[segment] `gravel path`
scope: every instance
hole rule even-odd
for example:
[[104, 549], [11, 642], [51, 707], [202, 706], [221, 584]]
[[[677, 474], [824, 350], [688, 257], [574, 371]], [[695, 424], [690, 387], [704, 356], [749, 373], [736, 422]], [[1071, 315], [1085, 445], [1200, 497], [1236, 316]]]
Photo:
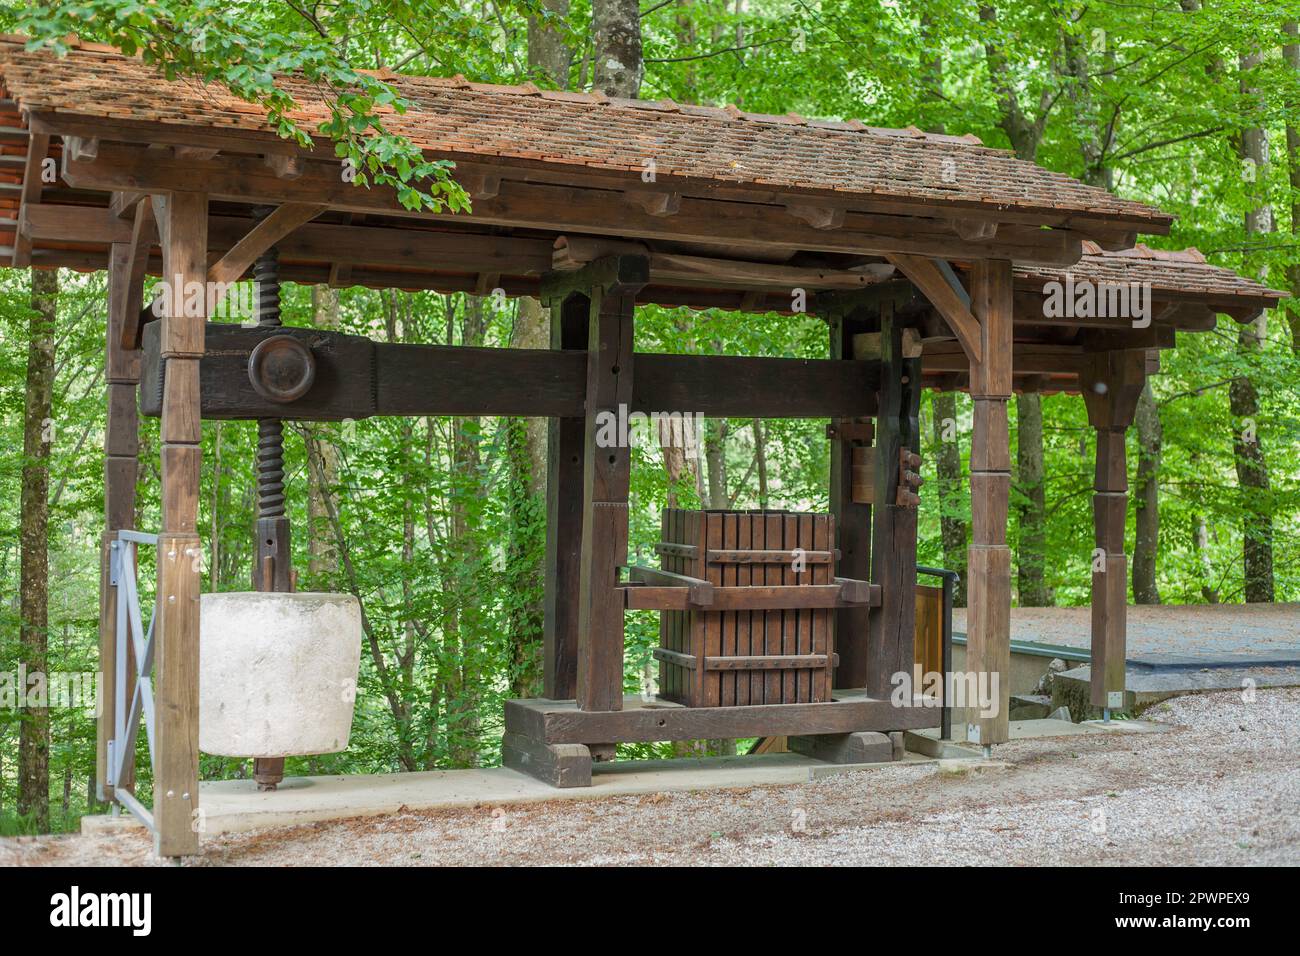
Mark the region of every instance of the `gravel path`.
[[[1160, 704], [1145, 715], [1172, 728], [1164, 733], [1096, 734], [1022, 741], [995, 748], [995, 758], [1008, 767], [950, 773], [928, 763], [835, 775], [813, 784], [400, 814], [206, 838], [203, 857], [190, 865], [652, 864], [749, 865], [836, 864], [929, 864], [1300, 865], [1300, 689], [1263, 690], [1248, 704], [1236, 692], [1186, 697]], [[0, 840], [0, 864], [147, 865], [152, 862], [145, 836], [138, 831], [98, 837], [49, 837]]]
[[[1278, 652], [1300, 652], [1300, 603], [1240, 605], [1130, 605], [1127, 614], [1127, 646], [1129, 659], [1152, 654], [1176, 654], [1216, 658], [1226, 655], [1264, 656]], [[1086, 648], [1091, 645], [1091, 608], [1083, 606], [1038, 608], [1018, 607], [1011, 609], [1011, 639]], [[966, 608], [953, 608], [953, 628], [960, 633], [966, 632]]]

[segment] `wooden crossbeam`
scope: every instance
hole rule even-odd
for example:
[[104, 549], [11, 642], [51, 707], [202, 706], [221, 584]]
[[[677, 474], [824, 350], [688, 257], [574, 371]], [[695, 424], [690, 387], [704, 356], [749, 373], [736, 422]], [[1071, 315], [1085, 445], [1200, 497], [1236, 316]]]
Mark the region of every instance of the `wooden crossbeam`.
[[893, 254], [886, 257], [922, 292], [948, 324], [972, 363], [981, 361], [982, 353], [979, 324], [970, 310], [970, 297], [960, 285], [950, 267], [942, 268], [933, 260], [911, 255]]
[[208, 269], [208, 282], [229, 284], [239, 279], [265, 251], [299, 227], [322, 213], [327, 208], [324, 204], [286, 203], [258, 222], [217, 262]]

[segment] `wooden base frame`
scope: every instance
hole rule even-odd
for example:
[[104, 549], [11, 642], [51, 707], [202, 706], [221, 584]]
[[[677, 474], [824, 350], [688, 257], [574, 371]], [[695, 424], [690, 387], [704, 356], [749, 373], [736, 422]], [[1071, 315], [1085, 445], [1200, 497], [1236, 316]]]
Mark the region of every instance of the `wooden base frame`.
[[[505, 701], [504, 764], [558, 787], [590, 785], [590, 765], [573, 745], [591, 749], [607, 744], [698, 739], [730, 739], [771, 736], [853, 736], [872, 731], [889, 739], [889, 733], [940, 726], [941, 708], [921, 704], [900, 707], [887, 699], [870, 698], [863, 689], [836, 690], [832, 702], [695, 708], [635, 695], [624, 696], [621, 710], [581, 710], [574, 700], [518, 699]], [[833, 742], [823, 759], [845, 762], [830, 753], [837, 750]], [[871, 742], [868, 738], [858, 737], [858, 742]]]

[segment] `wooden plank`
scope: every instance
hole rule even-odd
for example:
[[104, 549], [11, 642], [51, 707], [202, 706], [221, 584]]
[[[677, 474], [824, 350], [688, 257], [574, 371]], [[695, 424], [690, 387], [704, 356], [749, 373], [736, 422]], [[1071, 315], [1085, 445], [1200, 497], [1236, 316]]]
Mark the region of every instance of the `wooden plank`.
[[[756, 655], [740, 654], [715, 658], [705, 659], [705, 670], [739, 671], [785, 670], [789, 669], [802, 670], [825, 669], [830, 659], [824, 654], [802, 653], [788, 656], [774, 655]], [[737, 674], [738, 688], [741, 676]]]
[[637, 742], [695, 739], [738, 739], [743, 737], [848, 733], [864, 730], [902, 730], [939, 726], [941, 708], [913, 706], [895, 707], [892, 702], [857, 695], [830, 702], [789, 704], [780, 706], [713, 707], [643, 706], [637, 697], [626, 698], [622, 709], [615, 711], [581, 711], [571, 702], [508, 700], [505, 704], [506, 730], [532, 735], [549, 743], [576, 743], [600, 741]]
[[[794, 555], [791, 551], [756, 548], [727, 550], [725, 549], [708, 551], [707, 560], [723, 563], [746, 564], [782, 564], [793, 560]], [[801, 557], [808, 565], [821, 564], [832, 565], [835, 556], [833, 551], [826, 549], [820, 550], [806, 550]]]
[[[797, 599], [808, 600], [802, 592], [808, 589], [798, 587], [798, 576], [790, 562], [781, 565], [782, 585], [776, 588], [764, 588], [765, 595], [770, 595], [782, 601], [778, 606], [783, 608], [781, 632], [781, 654], [785, 656], [798, 655], [799, 615], [797, 610], [783, 602]], [[800, 544], [798, 515], [786, 513], [782, 517], [784, 542], [792, 550]], [[798, 688], [797, 675], [790, 671], [783, 671], [781, 677], [781, 703], [792, 703], [798, 701]], [[758, 600], [758, 594], [747, 595], [752, 607]]]
[[[719, 612], [700, 615], [703, 619], [702, 653], [696, 652], [698, 658], [719, 657], [724, 653], [724, 644], [722, 616]], [[718, 707], [724, 699], [720, 675], [697, 672], [694, 677], [700, 684], [697, 706]], [[706, 511], [700, 514], [700, 520], [704, 528], [703, 551], [721, 549], [724, 539], [723, 516], [717, 512]], [[713, 583], [715, 595], [724, 584], [722, 565], [706, 562], [704, 576]], [[721, 611], [720, 607], [714, 606], [713, 611]]]
[[[826, 657], [826, 665], [818, 672], [811, 675], [811, 700], [815, 702], [830, 700], [832, 687], [833, 669], [831, 658], [833, 651], [831, 636], [833, 611], [819, 610], [812, 613], [812, 639], [810, 653]], [[827, 514], [815, 515], [813, 546], [817, 551], [829, 548], [833, 537], [833, 519]], [[816, 563], [810, 565], [812, 570], [811, 577], [813, 586], [823, 586], [833, 584], [840, 588], [840, 599], [845, 597], [845, 586], [838, 581], [832, 581], [833, 570], [829, 564]]]
[[[199, 838], [194, 816], [199, 807], [198, 770], [199, 611], [201, 546], [197, 534], [161, 533], [158, 539], [158, 578], [155, 632], [155, 779], [154, 788], [155, 852], [160, 856], [192, 855], [199, 851]], [[164, 482], [169, 481], [169, 472], [164, 468]]]
[[[781, 641], [783, 614], [780, 610], [765, 610], [763, 617], [763, 654], [778, 657], [782, 650]], [[777, 545], [785, 554], [784, 522], [782, 516], [774, 511], [762, 514], [765, 542], [768, 546]], [[774, 704], [781, 702], [783, 681], [781, 674], [774, 672], [764, 676], [763, 703]], [[766, 587], [781, 586], [785, 561], [780, 564], [768, 564], [764, 566], [764, 581]]]
[[644, 566], [634, 565], [627, 568], [629, 579], [635, 583], [668, 587], [679, 587], [687, 589], [691, 604], [707, 608], [712, 602], [713, 586], [709, 581], [685, 575]]
[[[581, 571], [583, 481], [585, 456], [584, 421], [580, 414], [561, 418], [553, 417], [548, 421], [546, 569], [544, 601], [544, 694], [551, 699], [568, 699], [576, 697], [578, 630], [579, 623], [578, 593]], [[564, 300], [552, 300], [550, 308], [552, 350], [585, 350], [590, 303], [586, 296], [574, 296]]]
[[[737, 612], [729, 613], [721, 607], [715, 609], [721, 612], [721, 653], [722, 657], [733, 656], [737, 653]], [[718, 515], [722, 523], [724, 548], [735, 549], [738, 545], [738, 515], [732, 511]], [[721, 706], [733, 706], [737, 704], [736, 692], [737, 686], [734, 674], [723, 674], [719, 677], [721, 688]], [[721, 568], [723, 590], [737, 593], [737, 567], [733, 564], [723, 564]]]

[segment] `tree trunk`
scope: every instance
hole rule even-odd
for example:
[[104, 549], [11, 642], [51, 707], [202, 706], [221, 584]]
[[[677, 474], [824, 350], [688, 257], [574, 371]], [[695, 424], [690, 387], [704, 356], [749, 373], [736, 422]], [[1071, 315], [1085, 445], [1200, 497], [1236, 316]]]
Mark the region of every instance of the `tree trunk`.
[[[1235, 377], [1230, 386], [1230, 409], [1234, 422], [1233, 438], [1236, 469], [1244, 513], [1243, 544], [1244, 588], [1246, 602], [1272, 602], [1274, 598], [1273, 553], [1273, 523], [1270, 499], [1270, 483], [1266, 458], [1257, 432], [1259, 405], [1256, 387], [1247, 374]], [[1245, 214], [1245, 229], [1248, 246], [1252, 237], [1273, 231], [1272, 209], [1264, 198], [1268, 152], [1266, 131], [1259, 127], [1248, 127], [1241, 132], [1240, 151], [1242, 159], [1252, 161], [1257, 171], [1254, 184], [1259, 204]], [[1243, 364], [1251, 363], [1266, 337], [1268, 312], [1264, 311], [1256, 322], [1240, 327], [1238, 334], [1238, 353]], [[1241, 87], [1244, 96], [1258, 96], [1259, 91], [1249, 86], [1248, 73], [1262, 63], [1262, 54], [1256, 53], [1240, 57]], [[1266, 282], [1263, 266], [1255, 269], [1257, 278]]]
[[594, 44], [593, 63], [593, 86], [607, 95], [633, 99], [638, 98], [643, 74], [641, 26], [638, 0], [592, 0], [592, 28]]
[[1020, 606], [1039, 607], [1052, 605], [1052, 594], [1045, 581], [1045, 505], [1041, 397], [1037, 394], [1020, 394], [1016, 398], [1018, 428], [1017, 435], [1017, 463], [1018, 489], [1026, 500], [1018, 506], [1019, 528], [1017, 563], [1017, 587]]
[[[337, 548], [330, 524], [327, 498], [332, 499], [337, 482], [339, 451], [333, 439], [334, 424], [316, 423], [306, 429], [306, 450], [309, 457], [308, 478], [307, 524], [309, 553], [308, 576], [315, 586], [323, 586], [338, 570]], [[325, 284], [312, 287], [313, 327], [337, 330], [340, 324], [338, 292]]]
[[[1016, 401], [1018, 438], [1017, 463], [1020, 489], [1029, 500], [1018, 509], [1019, 531], [1016, 559], [1019, 601], [1022, 606], [1044, 606], [1052, 604], [1052, 596], [1045, 584], [1045, 511], [1043, 481], [1044, 475], [1041, 396], [1031, 393], [1018, 396]], [[1017, 85], [1005, 52], [995, 41], [985, 42], [985, 60], [997, 101], [1000, 126], [1008, 136], [1017, 158], [1034, 163], [1052, 101], [1044, 96], [1037, 118], [1025, 113], [1018, 96]], [[978, 9], [981, 22], [991, 28], [998, 22], [995, 7], [985, 4]]]
[[[1289, 122], [1285, 129], [1289, 170], [1289, 179], [1292, 193], [1290, 230], [1293, 244], [1300, 242], [1300, 128]], [[1300, 295], [1300, 258], [1287, 265], [1288, 290], [1293, 298], [1292, 302], [1282, 304], [1288, 319], [1292, 338], [1292, 348], [1294, 353], [1300, 354], [1300, 312], [1295, 301]], [[1300, 74], [1300, 42], [1283, 46], [1284, 60], [1291, 69]], [[1300, 37], [1300, 23], [1291, 20], [1283, 27], [1289, 36]], [[1300, 102], [1287, 102], [1287, 116], [1296, 116], [1300, 111]]]
[[1139, 444], [1139, 452], [1134, 490], [1136, 506], [1135, 524], [1136, 528], [1132, 570], [1132, 584], [1135, 604], [1161, 604], [1157, 581], [1157, 559], [1159, 552], [1159, 474], [1161, 458], [1162, 430], [1159, 411], [1148, 380], [1138, 400], [1135, 418]]
[[[20, 574], [20, 658], [29, 676], [40, 675], [42, 680], [48, 680], [48, 577], [49, 461], [56, 430], [52, 414], [58, 284], [57, 271], [31, 270], [31, 310], [24, 419], [24, 455], [21, 479]], [[18, 814], [28, 817], [31, 825], [39, 832], [49, 832], [49, 715], [47, 707], [23, 707], [20, 714]], [[23, 695], [28, 688], [19, 685], [15, 692]]]
[[1202, 599], [1208, 604], [1220, 604], [1220, 594], [1218, 588], [1214, 587], [1212, 579], [1213, 568], [1209, 553], [1210, 532], [1204, 515], [1195, 513], [1192, 518], [1193, 544], [1197, 560], [1197, 572], [1200, 579], [1200, 590]]
[[[512, 695], [518, 697], [540, 697], [542, 684], [542, 648], [544, 617], [545, 513], [547, 420], [535, 418], [510, 418], [504, 420], [510, 476], [509, 499], [511, 526], [506, 563], [509, 604], [507, 637], [511, 648], [510, 686]], [[549, 313], [535, 298], [520, 298], [510, 343], [513, 348], [543, 349], [549, 346]]]
[[769, 497], [767, 463], [766, 452], [766, 438], [762, 419], [755, 418], [752, 424], [755, 446], [755, 459], [757, 471], [758, 491], [758, 503], [761, 510], [767, 510]]
[[[564, 34], [554, 25], [546, 23], [539, 17], [529, 17], [527, 33], [527, 56], [530, 75], [548, 87], [563, 90], [567, 89], [572, 60], [572, 52], [568, 46]], [[562, 21], [568, 18], [571, 0], [542, 0], [541, 7], [555, 18]]]
[[708, 436], [705, 442], [705, 454], [707, 465], [708, 501], [707, 508], [724, 509], [728, 507], [726, 459], [726, 441], [728, 429], [728, 421], [724, 419], [711, 420], [712, 427], [707, 428]]
[[954, 590], [954, 606], [965, 607], [967, 602], [967, 524], [961, 502], [962, 476], [961, 453], [956, 430], [957, 405], [955, 392], [933, 392], [932, 397], [933, 426], [937, 448], [937, 488], [944, 567], [959, 574]]

